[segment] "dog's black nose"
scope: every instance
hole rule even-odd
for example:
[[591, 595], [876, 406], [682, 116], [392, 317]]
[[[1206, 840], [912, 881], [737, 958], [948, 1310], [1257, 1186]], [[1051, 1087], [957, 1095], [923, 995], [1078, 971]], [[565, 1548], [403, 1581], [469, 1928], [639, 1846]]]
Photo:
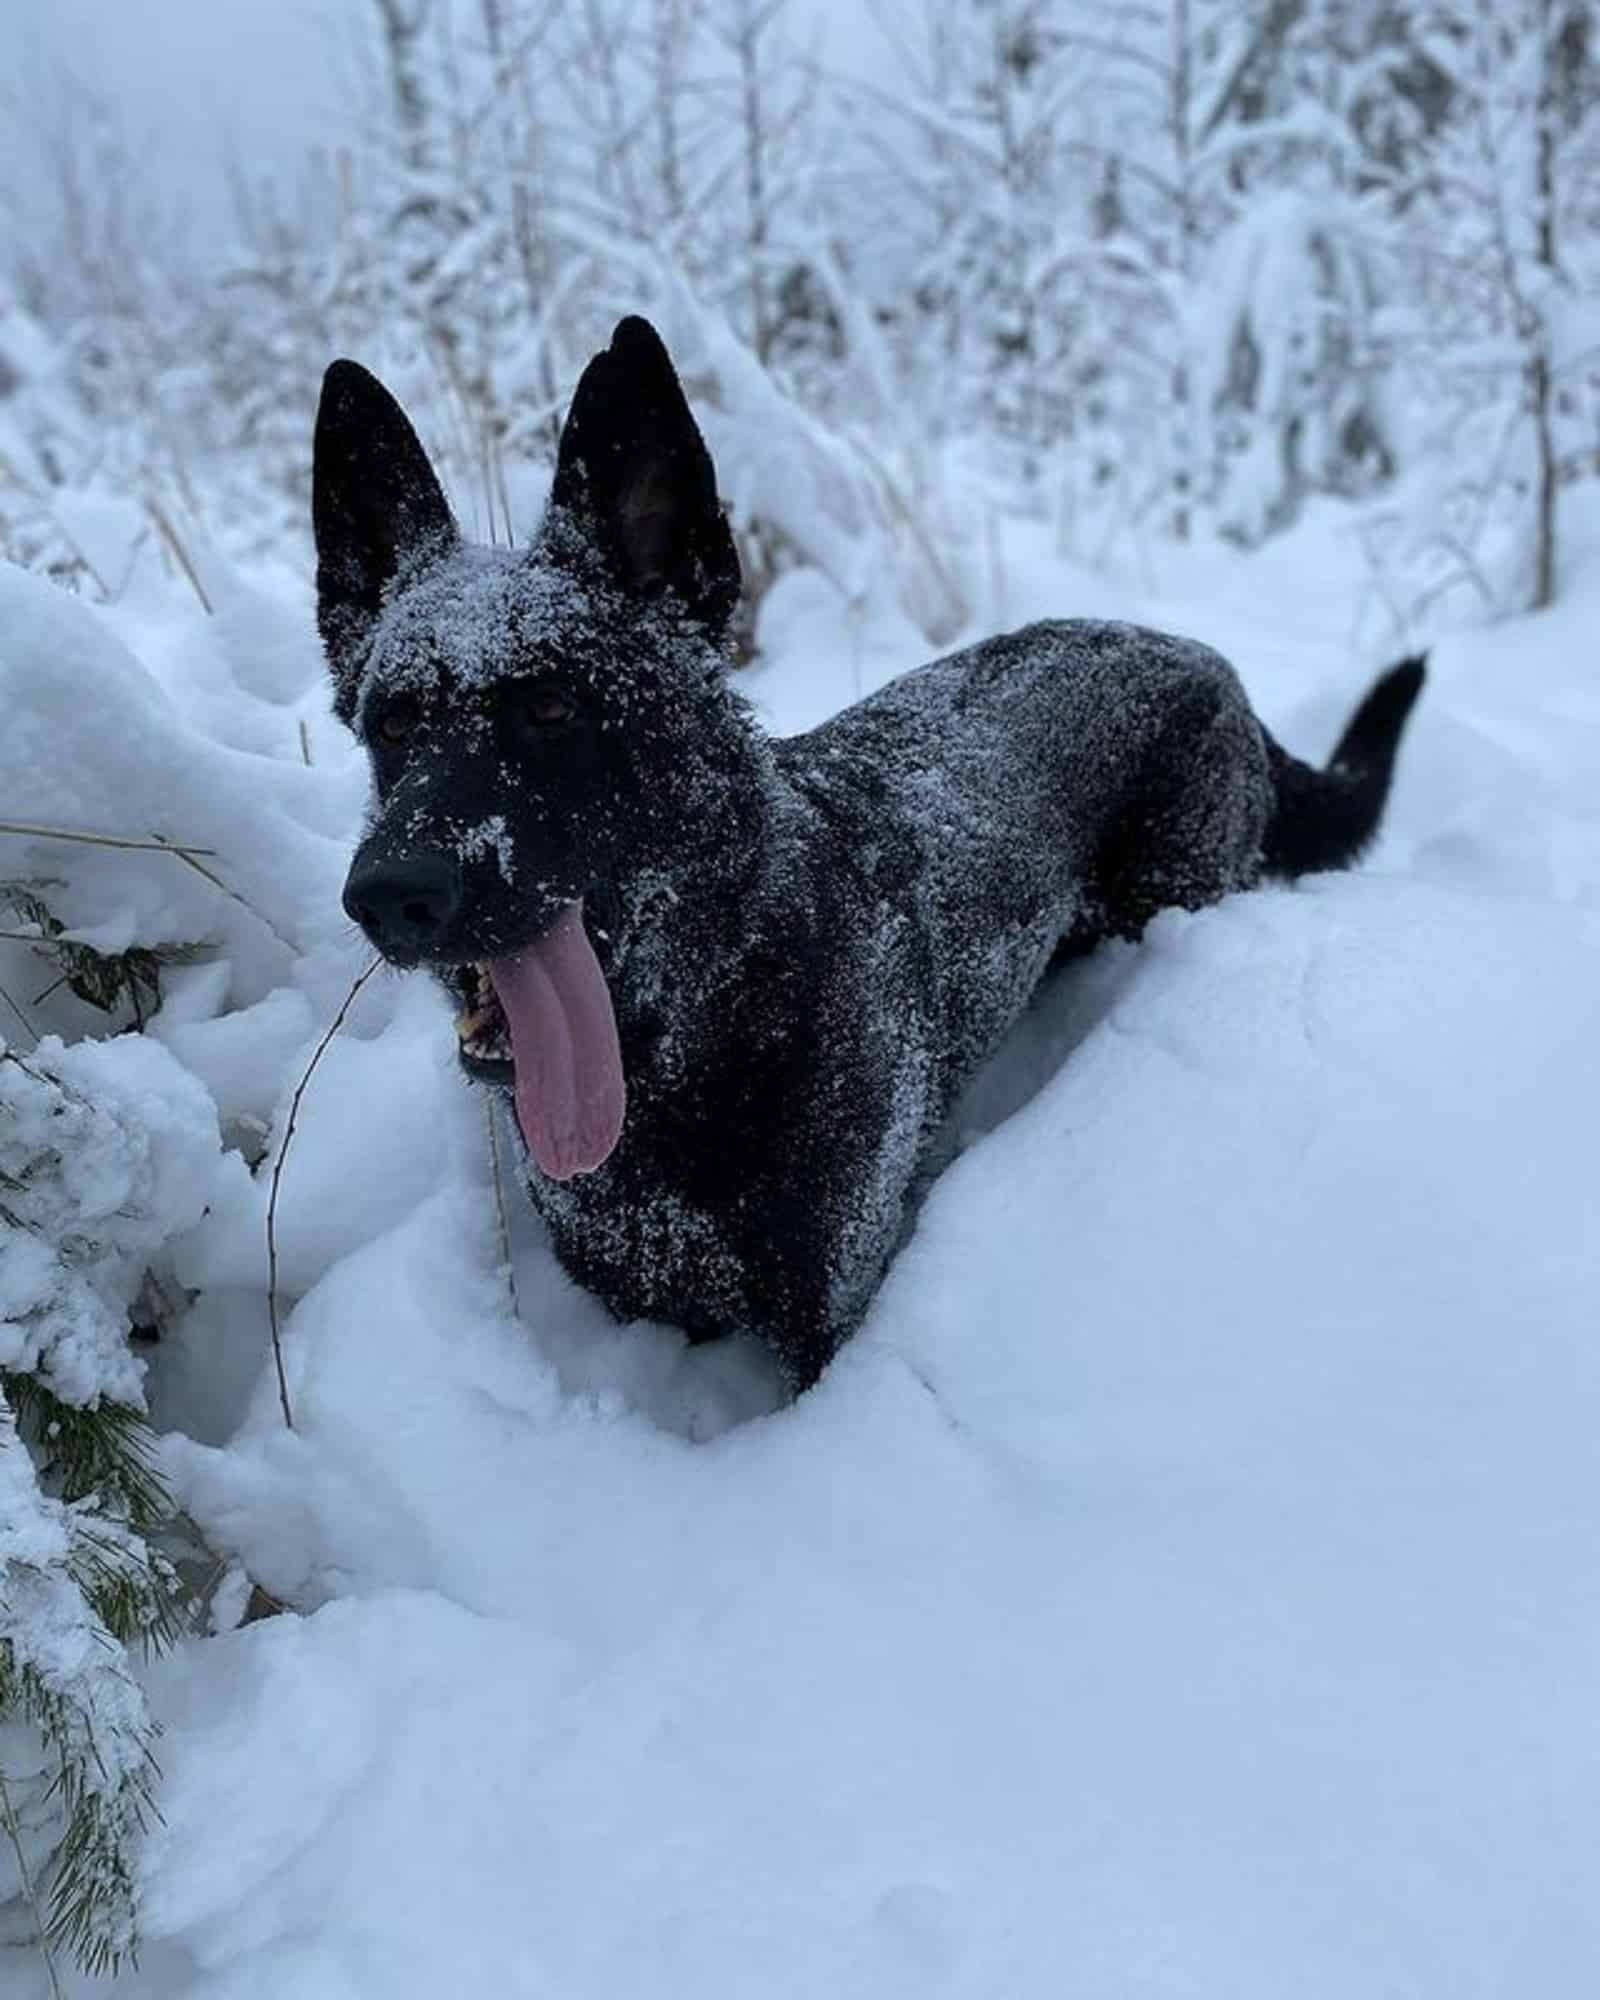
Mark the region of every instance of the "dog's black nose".
[[394, 962], [416, 962], [440, 941], [460, 908], [462, 893], [460, 869], [454, 861], [440, 854], [425, 853], [401, 858], [388, 857], [360, 860], [352, 867], [343, 894], [343, 906], [381, 953]]

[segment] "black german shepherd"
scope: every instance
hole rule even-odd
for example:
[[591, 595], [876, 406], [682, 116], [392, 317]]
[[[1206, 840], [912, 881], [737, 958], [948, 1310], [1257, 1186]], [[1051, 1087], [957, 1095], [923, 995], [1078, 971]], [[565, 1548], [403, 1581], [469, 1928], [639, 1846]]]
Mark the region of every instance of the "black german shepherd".
[[455, 999], [462, 1064], [512, 1097], [529, 1156], [531, 1192], [565, 1268], [623, 1318], [651, 1316], [703, 1336], [743, 1328], [768, 1342], [796, 1391], [810, 1384], [861, 1319], [896, 1244], [919, 1167], [961, 1088], [1013, 1023], [1053, 958], [1139, 931], [1163, 907], [1197, 908], [1262, 880], [1349, 864], [1375, 831], [1424, 663], [1407, 660], [1376, 683], [1323, 772], [1296, 761], [1258, 723], [1229, 664], [1202, 644], [1123, 624], [1043, 622], [920, 668], [797, 739], [763, 736], [727, 678], [725, 634], [742, 585], [711, 462], [661, 340], [644, 320], [629, 317], [582, 374], [568, 414], [545, 521], [526, 550], [465, 544], [406, 416], [373, 376], [346, 360], [327, 371], [314, 444], [319, 616], [339, 712], [370, 751], [375, 803], [345, 888], [344, 905], [391, 964], [432, 968]]

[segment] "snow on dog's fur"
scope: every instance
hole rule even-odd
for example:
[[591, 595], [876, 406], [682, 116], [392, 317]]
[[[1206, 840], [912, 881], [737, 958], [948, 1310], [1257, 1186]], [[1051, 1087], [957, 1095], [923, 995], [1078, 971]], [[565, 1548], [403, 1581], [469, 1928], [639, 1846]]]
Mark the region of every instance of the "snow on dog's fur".
[[1202, 644], [1123, 624], [1041, 623], [920, 668], [800, 738], [765, 738], [726, 678], [724, 639], [741, 583], [710, 460], [659, 337], [639, 318], [624, 320], [580, 380], [563, 434], [550, 504], [536, 542], [519, 551], [465, 545], [406, 417], [374, 378], [349, 361], [329, 369], [318, 421], [314, 474], [320, 621], [340, 712], [368, 745], [374, 809], [347, 883], [345, 905], [392, 964], [431, 967], [456, 997], [463, 1064], [514, 1098], [534, 1199], [565, 1267], [621, 1317], [657, 1317], [702, 1335], [743, 1328], [768, 1342], [796, 1389], [811, 1383], [861, 1318], [894, 1248], [918, 1173], [960, 1089], [1016, 1019], [1052, 958], [1138, 931], [1163, 906], [1199, 907], [1262, 879], [1347, 864], [1374, 832], [1423, 663], [1409, 660], [1377, 683], [1323, 773], [1296, 762], [1262, 729], [1228, 663]]

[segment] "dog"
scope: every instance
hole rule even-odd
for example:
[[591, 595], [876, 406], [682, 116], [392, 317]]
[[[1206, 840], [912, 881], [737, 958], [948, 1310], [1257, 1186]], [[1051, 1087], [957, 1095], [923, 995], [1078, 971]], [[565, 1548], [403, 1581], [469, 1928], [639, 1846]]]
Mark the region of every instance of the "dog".
[[316, 424], [313, 487], [319, 621], [338, 713], [368, 749], [374, 798], [344, 891], [344, 906], [387, 962], [434, 971], [455, 1003], [462, 1066], [513, 1101], [533, 1197], [562, 1265], [620, 1318], [666, 1320], [699, 1339], [741, 1329], [768, 1343], [794, 1393], [809, 1387], [861, 1320], [898, 1242], [919, 1173], [961, 1088], [1016, 1021], [1048, 966], [1111, 938], [1134, 938], [1160, 909], [1196, 909], [1260, 882], [1349, 865], [1375, 833], [1425, 662], [1407, 659], [1376, 682], [1321, 771], [1289, 756], [1258, 722], [1231, 666], [1204, 644], [1121, 623], [1041, 622], [920, 667], [798, 738], [766, 737], [729, 679], [727, 633], [742, 581], [710, 458], [663, 343], [647, 321], [630, 316], [583, 372], [567, 415], [545, 519], [526, 549], [466, 543], [406, 415], [372, 375], [346, 359], [328, 369]]

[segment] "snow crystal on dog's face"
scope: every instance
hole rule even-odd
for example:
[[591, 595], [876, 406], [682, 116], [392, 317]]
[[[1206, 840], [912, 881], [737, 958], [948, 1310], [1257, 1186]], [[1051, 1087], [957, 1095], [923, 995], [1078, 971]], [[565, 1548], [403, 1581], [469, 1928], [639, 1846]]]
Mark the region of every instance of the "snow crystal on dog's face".
[[426, 699], [448, 684], [469, 691], [511, 673], [528, 671], [532, 659], [560, 651], [562, 638], [594, 614], [579, 581], [540, 562], [529, 552], [460, 544], [410, 579], [402, 577], [376, 625], [362, 696], [364, 706], [378, 693], [407, 693]]
[[532, 548], [518, 550], [458, 543], [400, 575], [376, 624], [357, 711], [368, 714], [379, 697], [404, 693], [427, 701], [446, 691], [469, 698], [459, 717], [465, 724], [473, 696], [512, 676], [547, 677], [597, 701], [620, 722], [642, 698], [661, 693], [671, 681], [691, 682], [716, 672], [722, 663], [716, 648], [675, 613], [669, 599], [643, 599], [618, 587], [584, 538], [559, 510], [552, 511]]

